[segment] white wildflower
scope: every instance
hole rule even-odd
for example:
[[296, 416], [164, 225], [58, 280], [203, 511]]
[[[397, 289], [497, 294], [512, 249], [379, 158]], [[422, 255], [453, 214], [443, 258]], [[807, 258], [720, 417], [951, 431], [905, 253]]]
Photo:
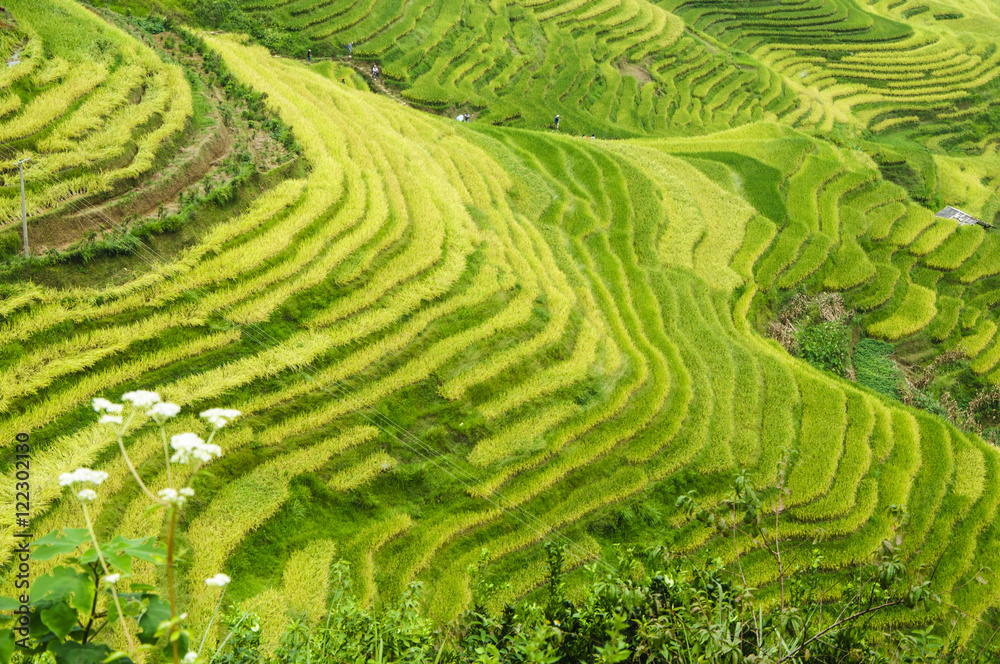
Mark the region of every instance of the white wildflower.
[[116, 404], [104, 398], [93, 398], [92, 403], [95, 412], [118, 413], [122, 412], [123, 408], [122, 404]]
[[214, 576], [209, 578], [205, 580], [206, 585], [212, 586], [223, 587], [227, 585], [231, 580], [229, 576], [223, 573], [219, 573]]
[[90, 489], [84, 489], [77, 493], [78, 499], [83, 502], [94, 502], [97, 498], [97, 494], [94, 490]]
[[217, 408], [213, 408], [200, 413], [201, 417], [206, 419], [217, 429], [222, 428], [230, 421], [241, 415], [240, 411], [233, 409]]
[[194, 433], [182, 433], [171, 437], [171, 447], [176, 451], [170, 458], [171, 463], [187, 464], [193, 459], [206, 463], [217, 457], [221, 456], [221, 449], [218, 445], [207, 443]]
[[114, 573], [104, 577], [104, 581], [110, 584], [115, 584], [120, 578], [120, 573]]
[[108, 477], [107, 473], [103, 471], [96, 471], [85, 468], [79, 468], [71, 473], [64, 473], [59, 476], [59, 486], [69, 486], [76, 482], [91, 483], [98, 485], [102, 484]]
[[122, 394], [122, 400], [131, 402], [134, 406], [139, 407], [151, 406], [161, 400], [159, 394], [155, 392], [143, 390], [138, 390]]
[[146, 414], [158, 422], [176, 416], [180, 410], [180, 406], [176, 404], [168, 402], [159, 402], [154, 404]]
[[185, 487], [179, 490], [180, 495], [188, 498], [193, 497], [195, 493], [193, 489], [189, 487]]
[[123, 420], [121, 415], [106, 415], [101, 416], [98, 422], [100, 424], [121, 424]]
[[186, 496], [179, 494], [174, 488], [164, 488], [159, 491], [158, 494], [161, 500], [166, 503], [173, 506], [180, 507], [186, 502]]
[[188, 651], [188, 652], [181, 661], [185, 664], [193, 664], [197, 661], [198, 653], [194, 651]]

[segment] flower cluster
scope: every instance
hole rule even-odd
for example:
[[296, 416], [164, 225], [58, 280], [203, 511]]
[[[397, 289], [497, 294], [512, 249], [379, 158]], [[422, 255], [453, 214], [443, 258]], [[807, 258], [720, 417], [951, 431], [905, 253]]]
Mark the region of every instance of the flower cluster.
[[122, 395], [122, 400], [131, 402], [135, 407], [145, 407], [150, 406], [161, 401], [159, 394], [155, 392], [143, 390], [128, 392]]
[[186, 502], [187, 498], [194, 496], [194, 490], [190, 488], [186, 487], [178, 491], [172, 488], [167, 488], [161, 489], [158, 493], [161, 500], [169, 505], [180, 507]]
[[62, 473], [59, 477], [59, 486], [69, 486], [76, 482], [87, 483], [92, 483], [96, 485], [102, 484], [108, 477], [108, 473], [101, 471], [97, 471], [85, 468], [79, 468], [71, 473]]
[[121, 413], [123, 409], [123, 404], [116, 404], [104, 398], [95, 398], [91, 401], [95, 412], [117, 413]]
[[234, 409], [218, 408], [212, 408], [200, 413], [200, 417], [204, 418], [210, 422], [216, 429], [222, 428], [230, 421], [241, 415], [240, 411]]
[[206, 579], [205, 581], [206, 585], [211, 586], [223, 587], [227, 585], [231, 580], [229, 576], [223, 573], [219, 573], [212, 577]]
[[176, 404], [168, 402], [159, 402], [154, 404], [146, 414], [158, 422], [161, 422], [166, 419], [176, 416], [180, 412], [180, 407]]
[[97, 498], [97, 494], [94, 490], [90, 489], [83, 489], [77, 493], [78, 499], [82, 502], [94, 502]]
[[193, 459], [206, 463], [217, 457], [221, 456], [221, 449], [218, 445], [206, 442], [194, 433], [182, 433], [171, 437], [171, 447], [176, 451], [170, 458], [171, 463], [187, 464]]

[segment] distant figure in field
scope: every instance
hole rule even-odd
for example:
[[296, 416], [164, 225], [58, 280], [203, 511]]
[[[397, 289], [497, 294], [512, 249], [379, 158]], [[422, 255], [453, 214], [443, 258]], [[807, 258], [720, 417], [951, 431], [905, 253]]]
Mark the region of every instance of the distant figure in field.
[[555, 117], [554, 121], [554, 125], [556, 130], [559, 130], [560, 118], [561, 117], [557, 114]]
[[471, 115], [471, 114], [466, 113], [465, 116], [464, 122], [467, 123], [469, 123]]
[[371, 73], [372, 79], [373, 81], [377, 80], [378, 75], [379, 73], [379, 69], [377, 66], [377, 64], [373, 64], [372, 67]]
[[307, 63], [311, 64], [311, 49], [307, 49]]
[[352, 59], [353, 49], [353, 42], [349, 42], [348, 47], [347, 45], [348, 55], [349, 59]]
[[341, 82], [346, 85], [346, 80], [347, 79], [343, 78], [342, 77]]

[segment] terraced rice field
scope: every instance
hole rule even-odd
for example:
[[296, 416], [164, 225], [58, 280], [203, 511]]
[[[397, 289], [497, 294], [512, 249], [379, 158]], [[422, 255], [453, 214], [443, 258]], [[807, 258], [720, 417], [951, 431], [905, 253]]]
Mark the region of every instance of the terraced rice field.
[[555, 113], [563, 114], [563, 127], [574, 133], [622, 136], [716, 129], [771, 118], [802, 129], [828, 132], [838, 123], [883, 133], [906, 131], [935, 146], [976, 141], [985, 147], [987, 138], [970, 139], [959, 119], [970, 119], [988, 107], [992, 91], [972, 98], [979, 90], [994, 90], [1000, 53], [987, 26], [1000, 26], [998, 15], [980, 2], [953, 12], [916, 13], [909, 3], [881, 0], [861, 5], [850, 0], [733, 2], [726, 0], [670, 0], [662, 4], [635, 0], [556, 0], [510, 3], [415, 0], [411, 2], [243, 0], [245, 9], [283, 25], [339, 55], [353, 42], [355, 57], [380, 62], [385, 75], [398, 84], [407, 98], [425, 105], [472, 109], [484, 120], [547, 127]]
[[[735, 471], [746, 467], [762, 490], [774, 483], [784, 454], [792, 452], [781, 537], [798, 540], [823, 529], [823, 568], [832, 571], [864, 560], [895, 530], [888, 506], [905, 505], [911, 517], [903, 552], [913, 563], [941, 564], [933, 585], [963, 610], [955, 633], [968, 638], [977, 618], [1000, 601], [998, 584], [960, 584], [986, 566], [997, 570], [998, 450], [932, 416], [805, 365], [754, 332], [749, 317], [757, 298], [802, 285], [839, 291], [865, 317], [867, 334], [893, 341], [927, 330], [941, 347], [964, 349], [975, 373], [1000, 378], [994, 235], [934, 217], [860, 150], [810, 135], [839, 119], [876, 125], [887, 108], [934, 108], [989, 82], [994, 55], [985, 36], [953, 36], [904, 22], [884, 1], [861, 9], [847, 2], [760, 3], [759, 17], [743, 3], [688, 3], [667, 9], [646, 2], [448, 3], [254, 3], [247, 8], [276, 13], [320, 40], [357, 42], [356, 56], [381, 57], [387, 75], [408, 82], [403, 94], [433, 104], [466, 100], [490, 119], [541, 122], [559, 101], [570, 126], [632, 136], [627, 140], [594, 140], [519, 127], [456, 123], [341, 84], [304, 65], [227, 35], [204, 35], [239, 80], [260, 91], [293, 131], [312, 170], [280, 184], [167, 263], [149, 254], [149, 271], [122, 286], [61, 291], [27, 283], [0, 302], [0, 445], [29, 430], [37, 442], [32, 478], [38, 531], [75, 522], [77, 507], [59, 499], [58, 474], [81, 465], [107, 470], [97, 527], [133, 536], [161, 528], [87, 404], [89, 398], [148, 388], [192, 412], [220, 403], [246, 414], [224, 430], [222, 458], [186, 513], [184, 589], [194, 625], [205, 625], [217, 599], [200, 592], [204, 578], [224, 568], [234, 579], [231, 596], [260, 609], [271, 644], [286, 616], [311, 616], [334, 559], [347, 559], [361, 600], [398, 597], [413, 580], [425, 581], [426, 609], [441, 619], [457, 615], [471, 598], [469, 568], [487, 548], [487, 575], [510, 582], [497, 605], [532, 590], [544, 580], [544, 539], [572, 541], [567, 560], [575, 566], [608, 552], [616, 537], [603, 526], [622, 500], [654, 496], [669, 507], [682, 487], [719, 498]], [[733, 560], [738, 551], [750, 585], [768, 586], [777, 571], [751, 540], [718, 542], [696, 524], [674, 532], [674, 548]], [[130, 452], [154, 492], [166, 483], [155, 430], [137, 430]], [[670, 513], [670, 526], [641, 528], [635, 546], [657, 543], [681, 521]], [[66, 123], [105, 97], [99, 88], [82, 96]], [[17, 2], [11, 7], [26, 31], [40, 18]], [[621, 60], [640, 64], [650, 82], [617, 72]], [[801, 38], [780, 48], [771, 37], [792, 24]], [[740, 64], [724, 53], [728, 47], [754, 54], [754, 65]], [[0, 530], [2, 560], [11, 558], [13, 529]], [[811, 562], [808, 546], [790, 551], [788, 564]], [[57, 45], [37, 71], [55, 71]], [[973, 179], [968, 200], [992, 186]], [[884, 86], [859, 75], [885, 70]], [[118, 35], [122, 50], [141, 47]], [[135, 578], [157, 582], [145, 568]]]
[[3, 59], [17, 61], [0, 74], [0, 230], [19, 224], [21, 210], [17, 160], [29, 159], [24, 168], [27, 213], [35, 216], [74, 201], [91, 201], [124, 185], [133, 185], [153, 168], [155, 159], [183, 130], [192, 113], [192, 92], [180, 66], [163, 62], [152, 49], [72, 1], [30, 2], [19, 0], [6, 5], [19, 21], [17, 30], [5, 34]]

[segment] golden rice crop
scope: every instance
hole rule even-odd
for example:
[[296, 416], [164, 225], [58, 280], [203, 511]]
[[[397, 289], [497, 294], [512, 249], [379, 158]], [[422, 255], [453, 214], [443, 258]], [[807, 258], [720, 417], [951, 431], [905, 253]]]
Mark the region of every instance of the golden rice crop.
[[386, 472], [396, 467], [397, 461], [386, 452], [381, 451], [367, 457], [363, 460], [337, 473], [328, 481], [327, 486], [335, 491], [348, 491], [364, 484], [382, 472]]

